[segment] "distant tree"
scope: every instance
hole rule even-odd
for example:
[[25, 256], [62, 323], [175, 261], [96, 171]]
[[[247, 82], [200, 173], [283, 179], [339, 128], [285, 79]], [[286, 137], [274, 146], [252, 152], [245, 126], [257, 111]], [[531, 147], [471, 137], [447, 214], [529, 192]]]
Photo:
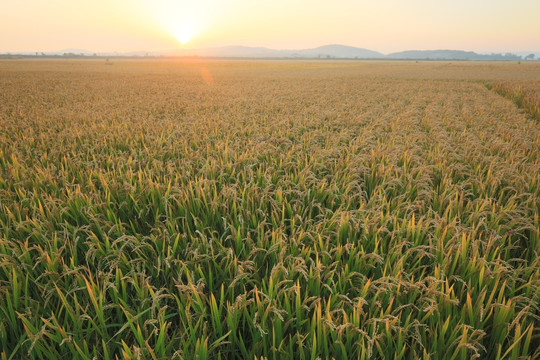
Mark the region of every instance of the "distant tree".
[[524, 57], [524, 60], [534, 60], [535, 58], [535, 54], [532, 53]]

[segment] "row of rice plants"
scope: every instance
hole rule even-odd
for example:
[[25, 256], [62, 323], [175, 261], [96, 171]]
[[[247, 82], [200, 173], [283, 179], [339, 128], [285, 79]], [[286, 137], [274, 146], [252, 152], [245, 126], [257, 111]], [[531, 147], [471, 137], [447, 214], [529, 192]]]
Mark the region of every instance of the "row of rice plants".
[[235, 63], [205, 64], [215, 81], [209, 85], [199, 78], [200, 67], [165, 64], [160, 74], [153, 65], [131, 64], [120, 70], [100, 70], [97, 64], [78, 70], [30, 73], [14, 71], [1, 78], [13, 86], [2, 88], [0, 147], [0, 357], [37, 359], [66, 357], [86, 359], [145, 358], [264, 358], [273, 359], [358, 358], [511, 359], [539, 357], [539, 216], [540, 128], [476, 82], [408, 80], [364, 77], [349, 66], [326, 69], [283, 69], [280, 65], [239, 69]]

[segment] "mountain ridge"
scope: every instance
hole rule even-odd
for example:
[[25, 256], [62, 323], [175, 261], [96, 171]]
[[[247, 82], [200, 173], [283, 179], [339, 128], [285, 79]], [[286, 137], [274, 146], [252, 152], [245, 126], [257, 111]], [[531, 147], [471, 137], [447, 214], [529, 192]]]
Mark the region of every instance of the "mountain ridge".
[[[368, 59], [417, 60], [505, 60], [512, 61], [528, 59], [533, 60], [522, 52], [518, 55], [513, 53], [497, 54], [482, 54], [471, 51], [442, 49], [436, 50], [408, 50], [386, 54], [363, 48], [338, 44], [329, 44], [313, 48], [303, 49], [273, 49], [265, 47], [255, 47], [236, 45], [189, 49], [173, 49], [157, 51], [104, 52], [94, 52], [83, 49], [68, 49], [51, 52], [25, 52], [15, 53], [12, 55], [60, 56], [79, 57], [91, 56], [132, 57], [150, 56], [155, 57], [168, 56], [173, 57], [211, 57], [234, 58], [265, 58], [334, 59]], [[531, 53], [540, 60], [540, 52], [533, 52]]]

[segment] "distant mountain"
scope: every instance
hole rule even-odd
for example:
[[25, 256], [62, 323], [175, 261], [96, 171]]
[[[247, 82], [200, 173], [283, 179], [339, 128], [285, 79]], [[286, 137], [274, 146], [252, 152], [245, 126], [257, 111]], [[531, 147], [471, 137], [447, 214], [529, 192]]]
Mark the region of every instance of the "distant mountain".
[[342, 45], [327, 45], [310, 49], [288, 50], [279, 50], [261, 47], [231, 46], [196, 49], [177, 49], [166, 51], [159, 51], [148, 53], [139, 52], [135, 53], [129, 53], [130, 56], [141, 56], [147, 54], [154, 56], [190, 56], [213, 57], [250, 58], [296, 58], [319, 59], [393, 59], [416, 60], [500, 60], [515, 61], [522, 60], [521, 56], [509, 53], [503, 54], [479, 54], [471, 51], [453, 50], [414, 50], [392, 53], [387, 55], [374, 51], [362, 48]]
[[13, 55], [34, 56], [62, 56], [73, 57], [88, 56], [117, 57], [121, 56], [132, 57], [156, 56], [201, 57], [246, 58], [287, 58], [310, 59], [387, 59], [420, 60], [503, 60], [509, 61], [532, 60], [530, 57], [525, 59], [528, 54], [535, 54], [535, 59], [540, 60], [540, 52], [528, 52], [497, 54], [480, 54], [472, 51], [452, 50], [411, 50], [392, 53], [387, 55], [367, 49], [335, 44], [337, 45], [327, 45], [309, 49], [287, 50], [279, 50], [262, 47], [230, 46], [194, 49], [177, 49], [149, 52], [145, 51], [119, 52], [101, 52], [95, 53], [91, 51], [82, 49], [66, 49], [53, 52], [40, 53], [32, 52], [17, 53]]
[[180, 49], [165, 51], [152, 52], [151, 55], [182, 56], [233, 57], [260, 58], [351, 58], [384, 58], [383, 54], [373, 51], [365, 49], [341, 45], [327, 45], [311, 49], [289, 50], [278, 50], [261, 47], [231, 46], [211, 48], [195, 49]]
[[521, 60], [521, 57], [510, 53], [502, 54], [479, 54], [471, 51], [453, 50], [410, 50], [408, 51], [403, 51], [389, 54], [385, 57], [393, 59], [422, 60]]
[[354, 47], [341, 45], [327, 45], [311, 49], [299, 50], [293, 53], [293, 55], [297, 55], [298, 57], [319, 58], [382, 58], [385, 56], [381, 53], [361, 48]]

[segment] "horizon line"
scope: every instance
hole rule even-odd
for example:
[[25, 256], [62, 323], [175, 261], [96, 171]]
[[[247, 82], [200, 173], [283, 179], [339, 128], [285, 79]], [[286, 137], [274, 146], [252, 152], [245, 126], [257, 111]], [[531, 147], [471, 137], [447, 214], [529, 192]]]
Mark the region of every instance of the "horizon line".
[[383, 52], [363, 47], [334, 43], [330, 43], [313, 47], [293, 48], [277, 48], [255, 45], [255, 46], [235, 44], [200, 47], [187, 47], [183, 46], [175, 48], [155, 50], [106, 50], [96, 51], [83, 48], [71, 47], [55, 50], [21, 50], [15, 51], [3, 50], [0, 54], [5, 55], [20, 55], [34, 53], [47, 54], [64, 52], [69, 51], [78, 51], [90, 54], [95, 54], [112, 53], [117, 54], [140, 53], [154, 53], [177, 51], [194, 51], [218, 49], [231, 48], [262, 49], [276, 51], [300, 51], [313, 50], [324, 47], [337, 46], [369, 51], [379, 53], [385, 56], [410, 51], [453, 51], [472, 52], [481, 55], [487, 55], [523, 53], [529, 52], [532, 53], [540, 53], [540, 49], [536, 50], [513, 50], [493, 51], [467, 50], [455, 48], [412, 48], [403, 50], [388, 52]]

